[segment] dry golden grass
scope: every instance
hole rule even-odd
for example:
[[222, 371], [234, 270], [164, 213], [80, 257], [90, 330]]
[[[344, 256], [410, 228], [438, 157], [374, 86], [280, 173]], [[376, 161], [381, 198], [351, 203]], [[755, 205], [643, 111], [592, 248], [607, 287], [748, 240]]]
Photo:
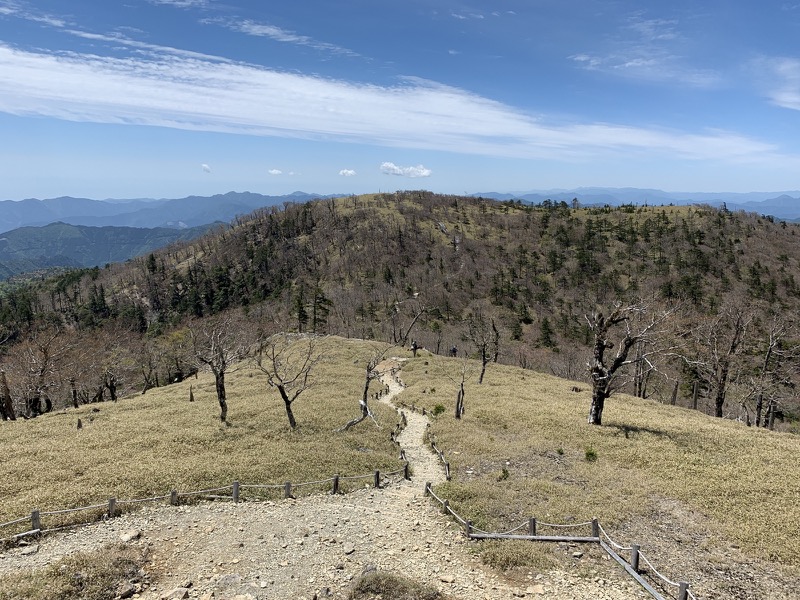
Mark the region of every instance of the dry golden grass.
[[0, 600], [73, 600], [77, 598], [84, 600], [109, 600], [118, 597], [116, 591], [120, 585], [135, 577], [146, 561], [147, 555], [139, 547], [120, 544], [109, 546], [98, 551], [78, 554], [64, 559], [57, 564], [48, 567], [42, 572], [27, 572], [4, 576], [0, 588]]
[[[800, 437], [749, 428], [731, 421], [711, 418], [696, 412], [622, 395], [612, 397], [607, 404], [602, 428], [586, 424], [591, 390], [572, 391], [573, 382], [501, 365], [489, 365], [483, 386], [471, 381], [466, 384], [466, 415], [460, 422], [453, 418], [456, 384], [446, 376], [457, 378], [462, 361], [427, 355], [408, 362], [401, 375], [408, 387], [402, 399], [431, 411], [439, 403], [447, 408], [432, 425], [439, 446], [446, 452], [455, 478], [439, 490], [463, 516], [482, 529], [505, 530], [532, 517], [549, 522], [581, 522], [596, 516], [610, 530], [627, 522], [653, 517], [670, 500], [697, 512], [723, 543], [734, 544], [751, 556], [776, 560], [787, 565], [800, 566], [800, 485]], [[586, 460], [591, 452], [597, 459]]]
[[[0, 523], [24, 516], [36, 508], [43, 511], [104, 503], [109, 497], [128, 499], [169, 494], [171, 489], [187, 492], [230, 485], [235, 479], [243, 483], [272, 483], [313, 481], [337, 475], [366, 475], [377, 469], [388, 471], [403, 467], [388, 436], [397, 416], [384, 405], [373, 406], [382, 430], [368, 420], [346, 432], [333, 431], [358, 414], [366, 362], [376, 349], [370, 344], [329, 337], [318, 343], [326, 354], [311, 375], [314, 385], [297, 399], [294, 408], [299, 427], [291, 431], [278, 392], [269, 389], [263, 375], [251, 369], [240, 370], [226, 377], [230, 427], [221, 423], [212, 377], [201, 374], [199, 379], [149, 391], [145, 395], [48, 415], [26, 422], [0, 423], [0, 519]], [[22, 525], [0, 531], [0, 539], [19, 532]], [[55, 517], [42, 517], [44, 528], [63, 522]], [[190, 384], [194, 386], [194, 403], [188, 401]], [[369, 479], [341, 486], [363, 486]], [[77, 520], [86, 519], [85, 513], [78, 513]], [[77, 430], [78, 417], [84, 428]]]

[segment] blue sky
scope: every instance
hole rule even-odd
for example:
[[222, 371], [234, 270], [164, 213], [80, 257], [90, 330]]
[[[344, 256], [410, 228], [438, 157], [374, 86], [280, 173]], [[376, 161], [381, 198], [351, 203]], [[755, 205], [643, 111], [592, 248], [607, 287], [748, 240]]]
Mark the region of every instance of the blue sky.
[[422, 188], [448, 193], [537, 190], [586, 186], [645, 187], [676, 191], [764, 191], [800, 189], [800, 2], [727, 0], [658, 2], [617, 0], [505, 0], [465, 2], [446, 0], [359, 0], [272, 2], [243, 0], [0, 0], [0, 200], [67, 195], [97, 198], [174, 197], [231, 191], [353, 193]]

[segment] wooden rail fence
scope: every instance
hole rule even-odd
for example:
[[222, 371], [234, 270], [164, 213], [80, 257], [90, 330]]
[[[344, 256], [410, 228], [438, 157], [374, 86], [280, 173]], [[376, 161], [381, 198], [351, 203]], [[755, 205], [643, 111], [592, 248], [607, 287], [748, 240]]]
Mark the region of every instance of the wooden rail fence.
[[[559, 524], [540, 522], [534, 517], [506, 532], [486, 532], [475, 527], [472, 522], [463, 518], [450, 507], [449, 500], [441, 498], [435, 494], [431, 488], [431, 483], [425, 482], [425, 494], [441, 504], [443, 513], [451, 515], [464, 529], [464, 533], [469, 539], [482, 540], [521, 540], [551, 542], [596, 543], [632, 577], [657, 600], [667, 600], [663, 594], [643, 577], [647, 575], [659, 582], [667, 590], [675, 590], [677, 600], [698, 600], [687, 582], [670, 580], [658, 571], [647, 557], [642, 553], [640, 545], [623, 546], [611, 539], [596, 519], [576, 524]], [[428, 428], [425, 438], [442, 463], [447, 481], [451, 480], [451, 469], [443, 451], [437, 446], [435, 438]], [[559, 529], [590, 527], [590, 535], [542, 535], [538, 532], [541, 527]], [[419, 409], [414, 405], [399, 403], [402, 407], [426, 415], [425, 408]], [[630, 553], [630, 561], [620, 556], [621, 553]], [[647, 569], [641, 567], [643, 562]]]
[[[294, 483], [288, 481], [278, 484], [244, 484], [234, 480], [231, 485], [195, 491], [183, 492], [171, 490], [168, 494], [144, 498], [128, 499], [109, 498], [107, 502], [81, 507], [48, 511], [33, 509], [29, 516], [22, 517], [0, 524], [0, 531], [24, 524], [30, 528], [0, 539], [0, 544], [18, 542], [27, 537], [69, 529], [118, 516], [122, 513], [121, 506], [134, 505], [150, 502], [166, 502], [174, 506], [179, 504], [182, 498], [201, 497], [207, 499], [217, 499], [228, 500], [238, 503], [244, 500], [242, 491], [249, 490], [255, 491], [280, 490], [283, 498], [294, 498], [294, 491], [305, 486], [330, 486], [330, 494], [341, 494], [341, 482], [370, 479], [374, 488], [382, 488], [390, 477], [400, 476], [407, 480], [411, 479], [409, 464], [406, 460], [402, 468], [389, 472], [375, 471], [369, 474], [353, 476], [334, 475], [322, 480]], [[85, 511], [92, 513], [94, 518], [79, 520], [66, 525], [46, 528], [42, 525], [42, 518], [80, 513]]]

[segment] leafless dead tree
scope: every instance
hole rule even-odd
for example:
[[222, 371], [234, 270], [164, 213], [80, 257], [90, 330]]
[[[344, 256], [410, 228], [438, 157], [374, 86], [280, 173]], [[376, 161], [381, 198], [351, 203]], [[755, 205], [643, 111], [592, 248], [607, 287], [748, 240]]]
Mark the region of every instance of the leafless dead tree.
[[312, 384], [309, 378], [312, 369], [322, 358], [322, 353], [317, 351], [316, 340], [312, 337], [304, 337], [293, 341], [286, 333], [272, 335], [260, 340], [254, 361], [258, 369], [266, 376], [269, 386], [277, 389], [284, 403], [287, 416], [290, 425], [293, 429], [298, 426], [292, 409], [292, 403], [306, 390], [310, 388]]

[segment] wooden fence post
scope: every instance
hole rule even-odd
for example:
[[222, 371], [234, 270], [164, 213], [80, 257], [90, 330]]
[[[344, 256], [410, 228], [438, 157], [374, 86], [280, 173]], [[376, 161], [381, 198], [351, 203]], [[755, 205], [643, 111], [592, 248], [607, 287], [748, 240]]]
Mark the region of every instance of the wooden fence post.
[[404, 479], [406, 480], [410, 480], [409, 463], [410, 462], [405, 462], [404, 467]]
[[446, 480], [451, 480], [450, 466], [448, 461], [444, 463], [445, 468], [445, 472]]
[[688, 592], [689, 584], [686, 582], [679, 582], [679, 587], [678, 600], [688, 600]]
[[534, 518], [530, 518], [529, 521], [529, 535], [533, 537], [536, 536], [536, 519]]
[[170, 504], [174, 506], [178, 504], [178, 494], [177, 490], [172, 490], [170, 494]]
[[333, 485], [331, 494], [336, 496], [339, 492], [339, 477], [341, 477], [337, 474], [333, 476]]
[[234, 481], [232, 487], [232, 492], [233, 502], [235, 503], [239, 503], [240, 497], [240, 482], [238, 481]]
[[631, 549], [631, 566], [634, 571], [638, 573], [639, 571], [639, 559], [640, 545], [632, 544]]
[[431, 482], [426, 482], [425, 485], [424, 492], [424, 496], [426, 496], [426, 497], [430, 495], [430, 492]]
[[468, 520], [467, 519], [465, 526], [466, 535], [469, 540], [471, 537], [472, 525], [472, 521]]
[[599, 523], [597, 518], [593, 518], [591, 522], [592, 532], [592, 537], [600, 538], [599, 537]]
[[111, 497], [113, 498], [109, 498], [108, 503], [108, 509], [107, 514], [108, 518], [114, 518], [116, 514], [116, 498]]
[[448, 514], [449, 508], [449, 500], [445, 499], [443, 503], [443, 506], [442, 511], [444, 514]]
[[31, 526], [32, 530], [41, 530], [40, 510], [36, 509], [31, 512]]
[[284, 487], [284, 498], [286, 499], [293, 498], [292, 493], [292, 486], [291, 482], [285, 482]]
[[381, 471], [377, 470], [374, 473], [374, 487], [376, 488], [380, 488], [380, 472]]

